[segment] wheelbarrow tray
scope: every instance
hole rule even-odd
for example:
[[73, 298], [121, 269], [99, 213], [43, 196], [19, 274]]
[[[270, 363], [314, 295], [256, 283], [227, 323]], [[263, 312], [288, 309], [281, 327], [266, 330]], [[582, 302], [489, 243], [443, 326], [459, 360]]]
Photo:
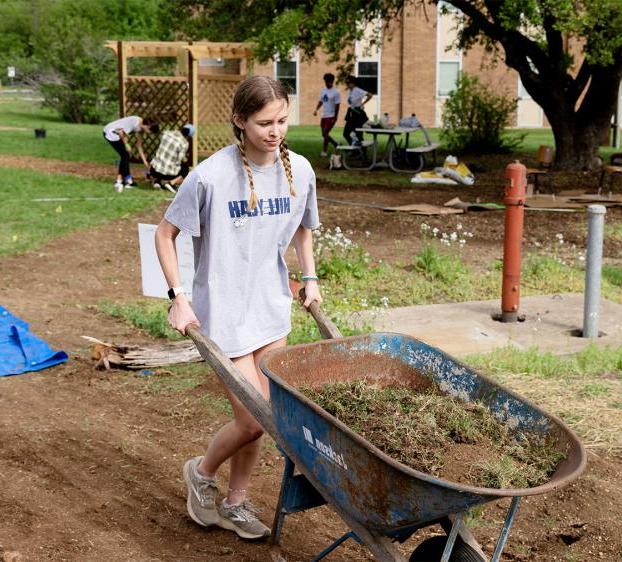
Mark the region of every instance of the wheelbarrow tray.
[[[259, 365], [270, 381], [271, 408], [277, 434], [276, 441], [286, 446], [289, 455], [327, 500], [352, 519], [376, 534], [389, 535], [399, 529], [427, 524], [501, 497], [537, 495], [564, 486], [579, 476], [586, 464], [585, 450], [575, 434], [558, 418], [545, 412], [531, 402], [426, 343], [406, 335], [391, 333], [375, 333], [277, 349], [266, 354]], [[413, 469], [391, 458], [306, 397], [296, 388], [305, 385], [315, 386], [334, 381], [345, 381], [361, 378], [373, 379], [384, 385], [396, 384], [410, 386], [415, 390], [430, 385], [430, 379], [437, 383], [442, 392], [465, 401], [478, 401], [490, 409], [497, 419], [511, 428], [550, 434], [557, 437], [557, 447], [567, 455], [548, 482], [537, 487], [504, 489], [476, 487], [449, 481]]]

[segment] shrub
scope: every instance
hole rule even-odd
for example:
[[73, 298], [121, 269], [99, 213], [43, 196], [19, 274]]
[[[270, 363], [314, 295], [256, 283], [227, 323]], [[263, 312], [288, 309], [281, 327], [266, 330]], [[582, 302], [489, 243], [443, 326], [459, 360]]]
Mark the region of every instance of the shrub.
[[314, 240], [318, 277], [325, 279], [340, 279], [350, 276], [361, 279], [369, 269], [370, 257], [366, 251], [344, 235], [340, 228], [336, 226], [335, 231], [318, 229], [314, 231]]
[[503, 131], [508, 127], [510, 118], [517, 108], [517, 101], [496, 93], [491, 89], [482, 84], [477, 77], [464, 74], [459, 79], [456, 88], [449, 96], [444, 106], [443, 112], [441, 138], [448, 150], [455, 152], [498, 153], [509, 152], [522, 142], [524, 135], [507, 136]]

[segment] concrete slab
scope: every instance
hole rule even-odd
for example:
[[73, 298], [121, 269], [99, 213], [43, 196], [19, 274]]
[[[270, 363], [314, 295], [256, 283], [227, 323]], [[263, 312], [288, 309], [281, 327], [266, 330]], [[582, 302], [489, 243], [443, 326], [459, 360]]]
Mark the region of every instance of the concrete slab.
[[604, 334], [595, 341], [573, 335], [574, 331], [581, 329], [583, 321], [583, 294], [557, 294], [521, 298], [519, 313], [526, 315], [525, 322], [503, 323], [493, 320], [492, 315], [501, 312], [500, 299], [493, 300], [394, 308], [379, 312], [361, 312], [356, 320], [356, 325], [371, 324], [375, 331], [391, 331], [411, 335], [456, 356], [462, 356], [478, 352], [484, 353], [509, 345], [522, 349], [533, 347], [559, 354], [578, 352], [592, 341], [600, 346], [622, 346], [622, 305], [603, 299], [601, 303], [599, 328]]

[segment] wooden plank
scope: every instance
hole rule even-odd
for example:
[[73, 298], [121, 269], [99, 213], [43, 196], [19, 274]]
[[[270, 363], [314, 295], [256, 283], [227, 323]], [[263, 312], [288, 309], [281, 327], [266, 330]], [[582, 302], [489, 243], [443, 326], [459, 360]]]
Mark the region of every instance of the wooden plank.
[[119, 113], [120, 117], [125, 117], [126, 98], [125, 81], [127, 74], [127, 60], [124, 51], [124, 46], [123, 41], [118, 41], [117, 44], [118, 76], [119, 84]]
[[180, 50], [187, 46], [187, 42], [164, 42], [142, 41], [130, 41], [125, 42], [126, 52], [128, 57], [177, 57]]
[[252, 52], [249, 44], [245, 43], [228, 43], [200, 42], [187, 47], [196, 59], [207, 58], [244, 58], [252, 56]]
[[126, 81], [141, 81], [164, 82], [186, 82], [188, 77], [184, 76], [150, 76], [136, 75], [126, 76]]
[[229, 74], [204, 74], [199, 76], [199, 81], [206, 81], [210, 80], [223, 81], [239, 82], [245, 79], [246, 77], [245, 75]]
[[191, 164], [193, 167], [197, 165], [198, 161], [199, 129], [200, 126], [198, 90], [199, 86], [198, 73], [198, 60], [192, 56], [192, 52], [188, 51], [188, 69], [189, 91], [189, 122], [193, 124], [195, 128], [195, 132], [194, 137], [190, 139], [190, 154]]

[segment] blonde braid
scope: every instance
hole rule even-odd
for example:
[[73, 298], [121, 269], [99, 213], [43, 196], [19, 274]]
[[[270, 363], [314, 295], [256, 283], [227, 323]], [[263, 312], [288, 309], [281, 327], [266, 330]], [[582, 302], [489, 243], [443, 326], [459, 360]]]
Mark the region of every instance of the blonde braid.
[[289, 150], [284, 139], [280, 146], [280, 154], [282, 163], [288, 182], [289, 186], [290, 194], [295, 197], [296, 196], [296, 192], [294, 188], [293, 178], [290, 159], [289, 154]]
[[251, 211], [255, 209], [258, 205], [258, 198], [255, 189], [254, 180], [251, 167], [250, 166], [245, 152], [244, 141], [243, 135], [238, 144], [238, 147], [244, 168], [247, 174], [249, 180], [249, 184], [251, 192], [249, 199], [249, 210]]

